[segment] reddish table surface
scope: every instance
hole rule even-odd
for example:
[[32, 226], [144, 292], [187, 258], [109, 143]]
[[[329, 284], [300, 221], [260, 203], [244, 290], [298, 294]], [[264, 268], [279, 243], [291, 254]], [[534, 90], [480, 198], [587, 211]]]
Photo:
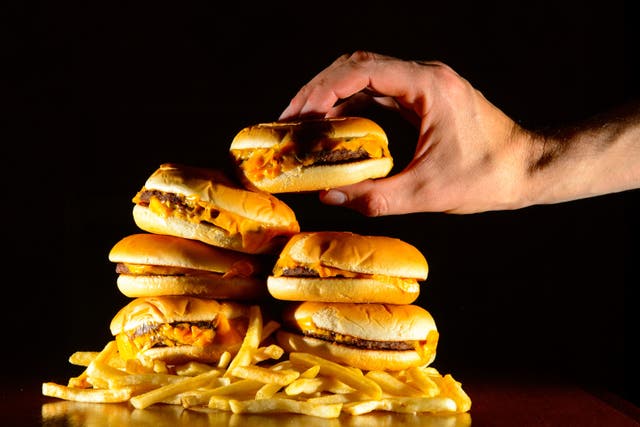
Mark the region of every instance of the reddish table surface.
[[470, 381], [463, 382], [463, 387], [472, 399], [472, 408], [469, 413], [452, 416], [414, 415], [379, 413], [354, 417], [342, 416], [338, 419], [327, 419], [298, 415], [236, 415], [228, 413], [200, 413], [175, 406], [157, 405], [145, 410], [136, 410], [127, 405], [113, 404], [83, 404], [50, 398], [41, 395], [40, 383], [33, 382], [17, 386], [3, 385], [0, 403], [0, 426], [116, 426], [141, 425], [158, 427], [165, 426], [239, 426], [282, 427], [302, 425], [306, 427], [321, 426], [364, 426], [368, 427], [401, 425], [406, 426], [446, 427], [487, 426], [608, 426], [640, 426], [640, 408], [611, 394], [591, 392], [574, 385], [560, 384], [536, 384], [516, 381]]

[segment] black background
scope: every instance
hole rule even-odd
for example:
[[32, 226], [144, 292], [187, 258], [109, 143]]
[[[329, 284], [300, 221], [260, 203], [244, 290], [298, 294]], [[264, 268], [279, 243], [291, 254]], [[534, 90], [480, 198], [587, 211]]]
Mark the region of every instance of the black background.
[[[298, 89], [339, 55], [365, 49], [409, 59], [438, 59], [450, 65], [499, 107], [525, 127], [543, 128], [578, 120], [638, 96], [636, 17], [621, 0], [594, 3], [550, 1], [530, 2], [282, 2], [259, 4], [204, 2], [84, 2], [8, 3], [5, 55], [9, 74], [3, 117], [10, 132], [3, 145], [3, 191], [5, 298], [3, 353], [8, 378], [65, 381], [80, 371], [67, 363], [67, 357], [76, 350], [99, 350], [110, 338], [108, 326], [113, 315], [127, 300], [116, 288], [114, 266], [106, 259], [111, 246], [122, 237], [138, 231], [131, 216], [131, 198], [157, 166], [165, 161], [226, 168], [228, 146], [235, 133], [249, 124], [275, 120]], [[303, 230], [333, 229], [396, 236], [417, 246], [430, 262], [430, 272], [418, 302], [432, 313], [442, 334], [435, 366], [463, 381], [468, 377], [551, 376], [611, 390], [637, 402], [637, 353], [630, 350], [638, 335], [636, 310], [639, 193], [631, 191], [568, 203], [470, 215], [426, 214], [368, 218], [344, 209], [320, 205], [315, 194], [279, 196], [295, 210]], [[416, 139], [415, 130], [399, 118], [383, 111], [366, 111], [387, 130], [398, 171], [410, 158]]]

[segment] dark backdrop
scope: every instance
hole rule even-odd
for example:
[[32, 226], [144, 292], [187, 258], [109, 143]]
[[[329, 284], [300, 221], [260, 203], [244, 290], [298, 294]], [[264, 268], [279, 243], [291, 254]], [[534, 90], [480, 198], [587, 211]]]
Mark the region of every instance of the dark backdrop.
[[[84, 2], [9, 3], [7, 19], [11, 31], [5, 39], [10, 76], [3, 117], [11, 133], [3, 145], [3, 205], [7, 309], [3, 353], [11, 378], [63, 381], [79, 372], [66, 362], [75, 350], [99, 350], [110, 338], [108, 326], [113, 315], [128, 300], [116, 290], [114, 268], [106, 256], [118, 239], [138, 231], [131, 216], [131, 198], [161, 162], [177, 162], [210, 167], [227, 167], [227, 149], [234, 134], [246, 125], [275, 120], [301, 85], [341, 54], [363, 48], [408, 59], [438, 59], [450, 65], [523, 126], [541, 128], [578, 120], [638, 96], [637, 44], [633, 44], [637, 19], [621, 0], [594, 3], [550, 1], [498, 3], [494, 2], [279, 2], [260, 4], [205, 2], [140, 3]], [[414, 244], [427, 256], [431, 270], [418, 302], [432, 313], [442, 334], [435, 366], [463, 381], [473, 376], [508, 377], [514, 374], [556, 377], [618, 392], [638, 402], [634, 380], [638, 355], [629, 349], [639, 332], [634, 323], [636, 305], [639, 193], [632, 191], [568, 203], [470, 215], [424, 214], [367, 218], [341, 208], [322, 206], [314, 194], [281, 196], [295, 210], [303, 230], [339, 229], [395, 236]], [[415, 130], [389, 112], [366, 112], [387, 130], [398, 170], [409, 160], [416, 138]]]

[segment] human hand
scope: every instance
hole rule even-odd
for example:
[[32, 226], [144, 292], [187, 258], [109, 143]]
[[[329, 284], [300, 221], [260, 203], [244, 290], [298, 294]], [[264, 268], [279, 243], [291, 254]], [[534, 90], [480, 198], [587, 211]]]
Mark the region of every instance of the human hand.
[[367, 52], [357, 52], [351, 55], [344, 55], [318, 74], [297, 93], [279, 118], [284, 120], [299, 116], [340, 116], [357, 102], [367, 100], [396, 110], [417, 126], [419, 134], [413, 159], [403, 170], [395, 175], [320, 192], [320, 198], [323, 203], [349, 207], [369, 216], [374, 216], [433, 211], [464, 213], [517, 208], [528, 204], [526, 186], [532, 147], [532, 136], [492, 104], [468, 82], [446, 65], [438, 62], [423, 62], [409, 61]]

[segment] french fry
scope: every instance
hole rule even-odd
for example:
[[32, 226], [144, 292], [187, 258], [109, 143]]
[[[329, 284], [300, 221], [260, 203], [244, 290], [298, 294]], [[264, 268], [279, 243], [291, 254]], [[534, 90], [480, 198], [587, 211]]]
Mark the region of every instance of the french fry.
[[254, 394], [258, 390], [265, 384], [261, 382], [249, 379], [244, 379], [232, 382], [227, 385], [220, 386], [208, 391], [211, 396], [240, 395]]
[[217, 365], [218, 368], [222, 369], [226, 369], [231, 361], [232, 357], [231, 353], [228, 351], [224, 351], [221, 355]]
[[430, 376], [434, 374], [429, 375], [427, 370], [419, 367], [412, 367], [407, 370], [406, 374], [410, 384], [417, 388], [422, 392], [425, 397], [431, 397], [435, 396], [440, 393], [438, 385], [436, 384]]
[[398, 379], [386, 371], [370, 371], [364, 376], [371, 379], [377, 383], [385, 393], [395, 396], [400, 396], [417, 397], [422, 396], [422, 392], [418, 389]]
[[163, 400], [180, 393], [202, 387], [209, 384], [219, 376], [219, 371], [210, 371], [194, 377], [186, 377], [180, 381], [166, 385], [142, 394], [133, 397], [129, 400], [133, 406], [138, 409], [143, 409], [155, 403], [161, 402]]
[[339, 364], [308, 353], [292, 352], [289, 358], [294, 365], [298, 365], [306, 367], [311, 367], [315, 365], [320, 365], [320, 374], [333, 377], [339, 380], [349, 386], [369, 396], [373, 399], [380, 399], [382, 395], [382, 389], [376, 382], [359, 374], [354, 370]]
[[325, 418], [335, 418], [339, 417], [342, 407], [342, 403], [330, 404], [319, 404], [283, 398], [270, 398], [272, 399], [250, 400], [239, 401], [230, 399], [229, 403], [231, 410], [234, 414], [254, 413], [293, 413], [309, 415]]
[[359, 415], [374, 411], [385, 411], [405, 413], [452, 413], [456, 411], [456, 404], [451, 398], [445, 397], [434, 397], [428, 398], [420, 397], [416, 398], [406, 397], [365, 400], [359, 402], [347, 403], [343, 404], [343, 411], [351, 415]]
[[253, 354], [257, 349], [261, 341], [262, 323], [262, 317], [260, 307], [256, 305], [251, 305], [249, 311], [249, 323], [247, 331], [239, 350], [228, 366], [224, 376], [231, 376], [234, 368], [238, 366], [246, 366], [251, 364]]
[[299, 378], [287, 385], [284, 390], [285, 394], [289, 396], [304, 394], [308, 395], [320, 392], [323, 389], [324, 383], [323, 379], [315, 377], [317, 378]]
[[254, 352], [252, 360], [253, 363], [259, 363], [266, 360], [271, 359], [276, 360], [281, 358], [284, 353], [284, 349], [277, 345], [273, 344], [266, 347], [260, 347]]
[[180, 381], [184, 378], [178, 375], [166, 374], [126, 374], [128, 375], [113, 377], [108, 380], [109, 388], [119, 388], [129, 386], [145, 385], [149, 388], [155, 388]]
[[239, 378], [248, 379], [259, 381], [265, 384], [272, 383], [282, 386], [286, 386], [298, 378], [300, 374], [298, 371], [286, 369], [279, 370], [275, 370], [253, 365], [248, 366], [236, 366], [231, 372], [232, 375]]
[[319, 365], [315, 365], [311, 367], [302, 372], [300, 375], [301, 378], [314, 378], [318, 375], [320, 370], [320, 366]]
[[69, 363], [79, 366], [88, 366], [90, 362], [98, 356], [99, 352], [93, 351], [75, 351], [69, 358]]
[[132, 392], [130, 388], [112, 389], [78, 389], [65, 386], [50, 382], [42, 383], [42, 395], [80, 402], [107, 403], [111, 403], [126, 402], [131, 398]]
[[216, 368], [212, 366], [201, 362], [190, 361], [184, 364], [175, 367], [175, 374], [183, 376], [193, 376], [201, 374], [209, 371]]
[[471, 400], [461, 386], [461, 383], [455, 380], [450, 374], [447, 374], [436, 379], [435, 379], [441, 391], [441, 394], [450, 398], [455, 402], [458, 412], [466, 412], [470, 410], [471, 406]]
[[264, 384], [255, 394], [255, 399], [261, 399], [272, 398], [282, 387], [281, 385], [273, 383]]

